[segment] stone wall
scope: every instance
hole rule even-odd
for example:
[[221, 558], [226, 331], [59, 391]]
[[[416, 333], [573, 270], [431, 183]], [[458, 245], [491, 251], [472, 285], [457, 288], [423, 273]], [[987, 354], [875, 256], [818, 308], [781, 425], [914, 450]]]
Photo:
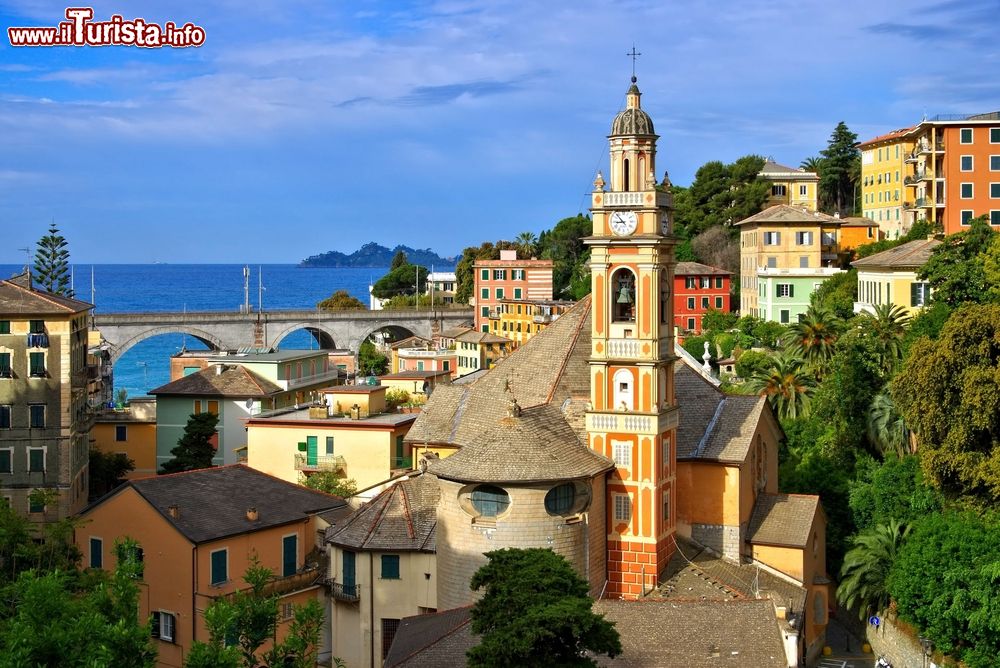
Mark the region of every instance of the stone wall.
[[873, 625], [867, 625], [866, 634], [867, 640], [871, 645], [875, 657], [883, 655], [888, 659], [894, 668], [922, 668], [930, 663], [924, 663], [925, 659], [918, 635], [913, 628], [898, 619], [894, 621], [880, 616], [881, 622], [877, 630]]
[[743, 545], [743, 532], [739, 526], [700, 524], [691, 524], [691, 538], [695, 541], [715, 552], [728, 560], [739, 563], [741, 558], [741, 552]]

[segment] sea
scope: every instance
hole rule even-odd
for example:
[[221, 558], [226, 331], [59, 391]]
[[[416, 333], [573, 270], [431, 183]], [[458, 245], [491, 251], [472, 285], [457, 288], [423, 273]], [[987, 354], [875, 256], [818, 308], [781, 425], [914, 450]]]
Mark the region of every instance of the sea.
[[[93, 302], [99, 313], [135, 312], [239, 311], [244, 303], [244, 265], [213, 264], [73, 264], [72, 269], [73, 287], [77, 298]], [[368, 305], [368, 285], [387, 273], [389, 268], [302, 268], [291, 264], [249, 265], [248, 291], [251, 309], [257, 310], [259, 296], [265, 310], [311, 308], [337, 290], [344, 290]], [[151, 337], [129, 349], [114, 366], [114, 385], [116, 390], [124, 388], [130, 397], [145, 395], [150, 390], [169, 382], [169, 358], [183, 348], [189, 350], [206, 349], [197, 339], [178, 333]], [[316, 349], [319, 345], [305, 329], [289, 333], [277, 346], [283, 349]], [[0, 265], [0, 276], [6, 278], [23, 271], [23, 265]]]

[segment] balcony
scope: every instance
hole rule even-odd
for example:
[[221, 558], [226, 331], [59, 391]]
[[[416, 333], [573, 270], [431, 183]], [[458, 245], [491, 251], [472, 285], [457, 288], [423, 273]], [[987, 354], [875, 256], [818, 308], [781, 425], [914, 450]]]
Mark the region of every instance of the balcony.
[[337, 455], [318, 455], [310, 457], [307, 453], [298, 453], [294, 455], [294, 468], [298, 471], [333, 471], [344, 470], [346, 467], [346, 461], [343, 456]]
[[917, 198], [914, 204], [914, 208], [924, 208], [930, 206], [931, 202], [930, 198], [925, 197]]
[[[325, 582], [320, 576], [322, 572], [321, 564], [312, 563], [305, 566], [302, 570], [287, 576], [282, 577], [278, 576], [274, 577], [265, 584], [263, 591], [265, 595], [271, 595], [282, 596], [309, 588], [321, 583]], [[233, 600], [238, 591], [249, 591], [249, 587], [213, 597]]]
[[554, 320], [558, 319], [559, 315], [545, 314], [537, 314], [533, 316], [533, 322], [536, 324], [549, 324]]
[[398, 356], [402, 358], [420, 358], [422, 359], [444, 357], [452, 357], [455, 355], [454, 350], [450, 350], [445, 348], [437, 349], [409, 348], [404, 348], [397, 351]]
[[408, 470], [412, 469], [412, 456], [410, 457], [391, 457], [390, 468], [394, 470], [401, 469]]
[[37, 333], [29, 333], [27, 336], [27, 348], [49, 348], [49, 339], [47, 334], [43, 332], [39, 332]]
[[328, 578], [323, 581], [330, 594], [335, 600], [352, 603], [360, 601], [359, 590], [358, 584], [347, 584], [336, 582], [335, 578]]
[[607, 357], [613, 359], [638, 359], [640, 356], [640, 344], [639, 340], [630, 338], [609, 338], [607, 341]]

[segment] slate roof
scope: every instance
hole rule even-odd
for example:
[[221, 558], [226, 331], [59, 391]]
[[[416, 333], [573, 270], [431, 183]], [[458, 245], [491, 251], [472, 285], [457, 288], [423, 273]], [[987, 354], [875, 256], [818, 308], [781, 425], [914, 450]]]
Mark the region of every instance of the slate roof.
[[412, 551], [435, 552], [436, 508], [439, 498], [439, 487], [436, 477], [425, 474], [418, 474], [398, 482], [385, 490], [345, 520], [327, 530], [326, 541], [331, 544], [358, 550], [383, 551]]
[[695, 262], [678, 262], [675, 268], [675, 276], [692, 275], [732, 275], [732, 273], [723, 269]]
[[852, 266], [862, 268], [870, 267], [887, 268], [905, 268], [912, 269], [920, 267], [928, 261], [933, 250], [942, 243], [939, 239], [920, 239], [904, 243], [890, 249], [853, 261]]
[[734, 224], [739, 225], [770, 223], [806, 223], [829, 224], [840, 224], [840, 219], [823, 213], [779, 203]]
[[222, 373], [217, 373], [217, 365], [213, 365], [149, 391], [150, 395], [176, 396], [208, 396], [246, 398], [263, 398], [282, 392], [282, 388], [241, 365], [223, 365]]
[[[282, 480], [241, 464], [224, 466], [133, 480], [119, 487], [83, 511], [84, 516], [105, 501], [131, 487], [192, 543], [201, 543], [303, 520], [308, 516], [346, 505], [343, 499]], [[257, 508], [258, 519], [250, 522], [246, 517], [247, 508]], [[167, 511], [171, 505], [178, 505], [179, 516], [173, 519]]]
[[410, 346], [424, 346], [429, 345], [432, 343], [430, 339], [420, 336], [414, 335], [405, 338], [390, 345], [390, 349], [398, 349]]
[[384, 668], [411, 667], [462, 668], [466, 666], [466, 651], [477, 643], [471, 633], [471, 605], [446, 611], [409, 617], [402, 619], [383, 664]]
[[480, 344], [505, 343], [511, 342], [511, 339], [503, 337], [487, 332], [483, 332], [474, 330], [470, 330], [455, 337], [456, 341]]
[[772, 176], [786, 175], [791, 176], [802, 176], [817, 177], [818, 175], [814, 172], [807, 171], [801, 168], [791, 167], [779, 164], [771, 160], [767, 160], [759, 173], [765, 177]]
[[92, 304], [78, 300], [54, 294], [33, 286], [30, 275], [26, 272], [4, 280], [0, 280], [0, 313], [25, 316], [32, 315], [56, 315], [67, 316], [94, 308]]
[[760, 494], [757, 498], [747, 531], [748, 541], [752, 543], [803, 548], [809, 544], [812, 525], [820, 503], [819, 496], [811, 495], [785, 494]]

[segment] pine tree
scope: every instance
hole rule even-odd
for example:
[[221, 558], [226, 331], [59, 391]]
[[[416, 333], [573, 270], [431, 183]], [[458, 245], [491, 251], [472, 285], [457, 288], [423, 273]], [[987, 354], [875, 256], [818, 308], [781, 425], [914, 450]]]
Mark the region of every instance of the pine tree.
[[179, 440], [177, 446], [170, 451], [174, 458], [164, 463], [161, 468], [161, 473], [174, 473], [211, 467], [216, 449], [211, 440], [216, 433], [216, 429], [219, 419], [217, 415], [212, 413], [202, 413], [190, 415], [183, 435]]
[[68, 265], [69, 253], [66, 249], [68, 244], [64, 237], [60, 234], [57, 226], [52, 222], [47, 234], [37, 241], [34, 268], [34, 281], [47, 291], [69, 297], [74, 296], [70, 286], [69, 269]]
[[390, 268], [390, 272], [401, 267], [408, 265], [409, 263], [407, 256], [405, 252], [399, 249], [393, 257], [391, 261]]
[[820, 189], [824, 205], [843, 215], [853, 214], [854, 200], [855, 175], [860, 173], [860, 152], [856, 145], [858, 135], [850, 131], [846, 124], [841, 120], [832, 133], [827, 148], [821, 151], [822, 159], [822, 171], [820, 175]]

